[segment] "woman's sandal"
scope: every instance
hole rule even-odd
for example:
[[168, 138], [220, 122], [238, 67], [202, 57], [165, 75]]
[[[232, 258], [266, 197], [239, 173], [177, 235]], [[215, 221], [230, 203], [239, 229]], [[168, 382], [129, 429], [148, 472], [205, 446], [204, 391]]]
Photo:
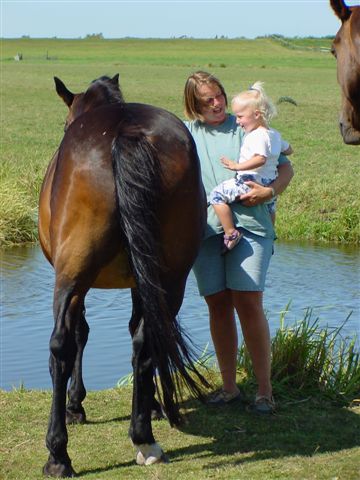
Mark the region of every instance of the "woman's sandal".
[[222, 389], [213, 393], [208, 397], [207, 404], [213, 406], [222, 406], [230, 404], [234, 402], [242, 401], [242, 395], [240, 391], [236, 391], [232, 393], [226, 391]]
[[243, 234], [237, 230], [233, 230], [235, 231], [230, 235], [224, 235], [224, 248], [225, 246], [223, 253], [225, 253], [230, 250], [234, 248], [239, 242], [242, 238]]
[[252, 410], [256, 413], [263, 415], [265, 415], [274, 414], [275, 410], [275, 402], [273, 397], [272, 396], [270, 397], [266, 396], [256, 395], [255, 401]]

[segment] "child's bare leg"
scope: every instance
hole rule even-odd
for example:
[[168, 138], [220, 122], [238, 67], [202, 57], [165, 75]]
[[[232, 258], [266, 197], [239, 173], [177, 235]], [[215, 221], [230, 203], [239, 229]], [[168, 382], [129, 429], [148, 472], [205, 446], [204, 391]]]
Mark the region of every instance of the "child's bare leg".
[[218, 217], [226, 235], [231, 235], [234, 231], [235, 230], [232, 213], [231, 209], [228, 204], [222, 203], [224, 204], [213, 204], [213, 207]]

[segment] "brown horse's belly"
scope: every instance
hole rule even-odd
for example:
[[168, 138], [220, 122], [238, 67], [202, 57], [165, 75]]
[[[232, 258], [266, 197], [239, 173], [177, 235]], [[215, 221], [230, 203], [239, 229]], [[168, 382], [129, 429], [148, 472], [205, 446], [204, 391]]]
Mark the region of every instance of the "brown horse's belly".
[[92, 287], [92, 288], [111, 289], [118, 288], [122, 289], [129, 288], [133, 288], [136, 286], [134, 277], [130, 268], [126, 252], [123, 251], [118, 254], [111, 262], [101, 269]]

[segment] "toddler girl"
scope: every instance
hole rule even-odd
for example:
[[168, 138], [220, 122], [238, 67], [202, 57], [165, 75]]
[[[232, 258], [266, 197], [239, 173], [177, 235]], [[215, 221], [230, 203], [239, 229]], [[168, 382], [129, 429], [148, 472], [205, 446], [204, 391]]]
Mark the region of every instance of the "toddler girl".
[[[231, 208], [228, 204], [238, 200], [240, 196], [248, 192], [250, 188], [245, 182], [252, 181], [268, 187], [277, 177], [278, 160], [280, 153], [290, 155], [293, 151], [290, 145], [282, 139], [279, 132], [269, 127], [269, 122], [276, 114], [276, 108], [266, 94], [262, 82], [256, 82], [249, 90], [238, 94], [232, 99], [232, 109], [238, 123], [245, 131], [244, 139], [241, 147], [239, 161], [235, 162], [225, 157], [220, 158], [224, 167], [237, 172], [235, 177], [220, 184], [210, 193], [209, 203], [212, 204], [224, 230], [224, 240], [225, 252], [235, 247], [243, 236], [234, 226]], [[275, 220], [275, 206], [276, 200], [273, 189], [273, 198], [267, 204], [273, 223]]]

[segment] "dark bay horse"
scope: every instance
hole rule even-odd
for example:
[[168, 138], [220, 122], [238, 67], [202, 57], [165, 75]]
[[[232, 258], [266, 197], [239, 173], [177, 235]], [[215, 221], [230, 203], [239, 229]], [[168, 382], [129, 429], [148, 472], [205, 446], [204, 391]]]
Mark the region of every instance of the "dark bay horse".
[[335, 13], [341, 21], [342, 25], [336, 35], [332, 45], [332, 52], [337, 60], [337, 76], [342, 92], [342, 109], [340, 115], [340, 130], [345, 144], [360, 145], [360, 6], [348, 7], [343, 0], [330, 0], [330, 3]]
[[196, 149], [191, 136], [181, 121], [167, 111], [148, 105], [124, 102], [116, 77], [103, 77], [93, 82], [85, 93], [73, 94], [59, 79], [55, 78], [57, 92], [69, 108], [64, 137], [47, 170], [40, 194], [39, 217], [39, 236], [42, 249], [55, 271], [54, 301], [53, 305], [54, 327], [50, 340], [50, 372], [53, 384], [53, 398], [46, 441], [49, 457], [43, 471], [47, 475], [62, 477], [74, 476], [74, 472], [67, 450], [68, 441], [66, 423], [86, 421], [83, 403], [86, 393], [82, 378], [82, 357], [89, 331], [85, 316], [84, 300], [89, 288], [131, 288], [133, 305], [129, 327], [133, 344], [132, 360], [134, 379], [130, 437], [137, 450], [136, 461], [140, 464], [149, 464], [164, 460], [163, 451], [154, 438], [151, 425], [151, 410], [159, 405], [154, 396], [156, 390], [171, 425], [179, 424], [180, 382], [199, 398], [207, 382], [195, 367], [191, 351], [188, 347], [176, 317], [183, 300], [186, 279], [198, 252], [206, 222], [206, 201]]

